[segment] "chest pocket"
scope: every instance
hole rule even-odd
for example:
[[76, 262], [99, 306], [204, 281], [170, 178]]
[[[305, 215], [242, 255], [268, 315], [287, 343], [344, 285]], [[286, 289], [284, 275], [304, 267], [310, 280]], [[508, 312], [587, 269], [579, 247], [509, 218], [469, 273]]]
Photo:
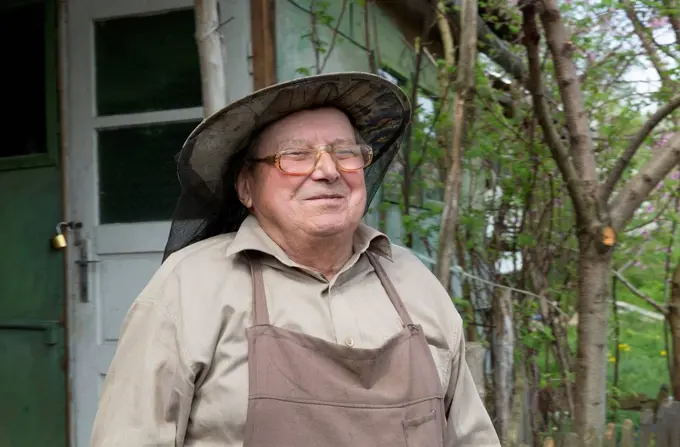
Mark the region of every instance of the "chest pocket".
[[450, 350], [438, 348], [432, 345], [428, 345], [433, 358], [442, 387], [442, 390], [445, 394], [449, 385], [451, 373], [451, 369], [453, 354]]

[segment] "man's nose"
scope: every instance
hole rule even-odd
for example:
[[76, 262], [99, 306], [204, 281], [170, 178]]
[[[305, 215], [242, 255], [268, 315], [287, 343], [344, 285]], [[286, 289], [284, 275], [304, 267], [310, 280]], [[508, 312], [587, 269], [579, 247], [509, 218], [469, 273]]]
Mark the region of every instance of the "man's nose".
[[327, 152], [321, 153], [321, 155], [315, 169], [312, 173], [312, 178], [316, 180], [321, 180], [334, 181], [339, 177], [339, 173], [335, 162], [332, 156]]

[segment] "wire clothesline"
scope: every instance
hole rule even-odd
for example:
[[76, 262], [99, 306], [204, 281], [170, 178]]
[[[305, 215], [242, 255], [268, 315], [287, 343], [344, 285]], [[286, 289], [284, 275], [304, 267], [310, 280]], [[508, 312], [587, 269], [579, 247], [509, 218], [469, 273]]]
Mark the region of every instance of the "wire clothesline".
[[[565, 317], [569, 318], [569, 315], [564, 312], [557, 304], [551, 301], [544, 296], [541, 296], [535, 293], [513, 287], [500, 284], [480, 277], [471, 273], [467, 272], [457, 265], [451, 268], [451, 273], [462, 275], [480, 282], [495, 288], [503, 289], [533, 297], [542, 300], [546, 303], [554, 308]], [[435, 265], [435, 261], [426, 256], [413, 252], [415, 255], [423, 261], [431, 265]]]

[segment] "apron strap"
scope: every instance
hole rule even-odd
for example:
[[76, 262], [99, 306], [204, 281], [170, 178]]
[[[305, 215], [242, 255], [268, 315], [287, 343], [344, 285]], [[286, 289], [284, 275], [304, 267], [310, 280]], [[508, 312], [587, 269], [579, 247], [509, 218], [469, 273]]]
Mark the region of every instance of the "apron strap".
[[414, 324], [413, 323], [409, 314], [395, 287], [389, 278], [386, 272], [380, 263], [376, 255], [367, 251], [366, 254], [386, 292], [405, 326]]
[[[266, 325], [270, 324], [262, 270], [262, 265], [260, 261], [250, 256], [246, 256], [250, 265], [253, 289], [253, 319], [255, 325]], [[382, 266], [376, 256], [372, 253], [366, 252], [367, 256], [387, 294], [395, 308], [404, 325], [404, 326], [413, 324], [410, 316], [405, 306], [396, 289]]]
[[267, 325], [270, 323], [266, 297], [262, 269], [262, 265], [259, 260], [246, 255], [250, 266], [253, 289], [253, 315], [254, 325]]

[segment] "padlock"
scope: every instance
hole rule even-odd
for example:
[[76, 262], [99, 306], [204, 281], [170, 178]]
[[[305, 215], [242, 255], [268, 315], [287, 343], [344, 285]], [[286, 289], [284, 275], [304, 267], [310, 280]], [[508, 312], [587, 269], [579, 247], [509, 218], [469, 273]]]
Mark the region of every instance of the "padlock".
[[58, 224], [56, 228], [56, 235], [52, 239], [52, 244], [53, 248], [57, 249], [57, 250], [65, 248], [67, 246], [67, 242], [65, 237], [62, 231], [62, 227], [67, 224], [63, 223]]

